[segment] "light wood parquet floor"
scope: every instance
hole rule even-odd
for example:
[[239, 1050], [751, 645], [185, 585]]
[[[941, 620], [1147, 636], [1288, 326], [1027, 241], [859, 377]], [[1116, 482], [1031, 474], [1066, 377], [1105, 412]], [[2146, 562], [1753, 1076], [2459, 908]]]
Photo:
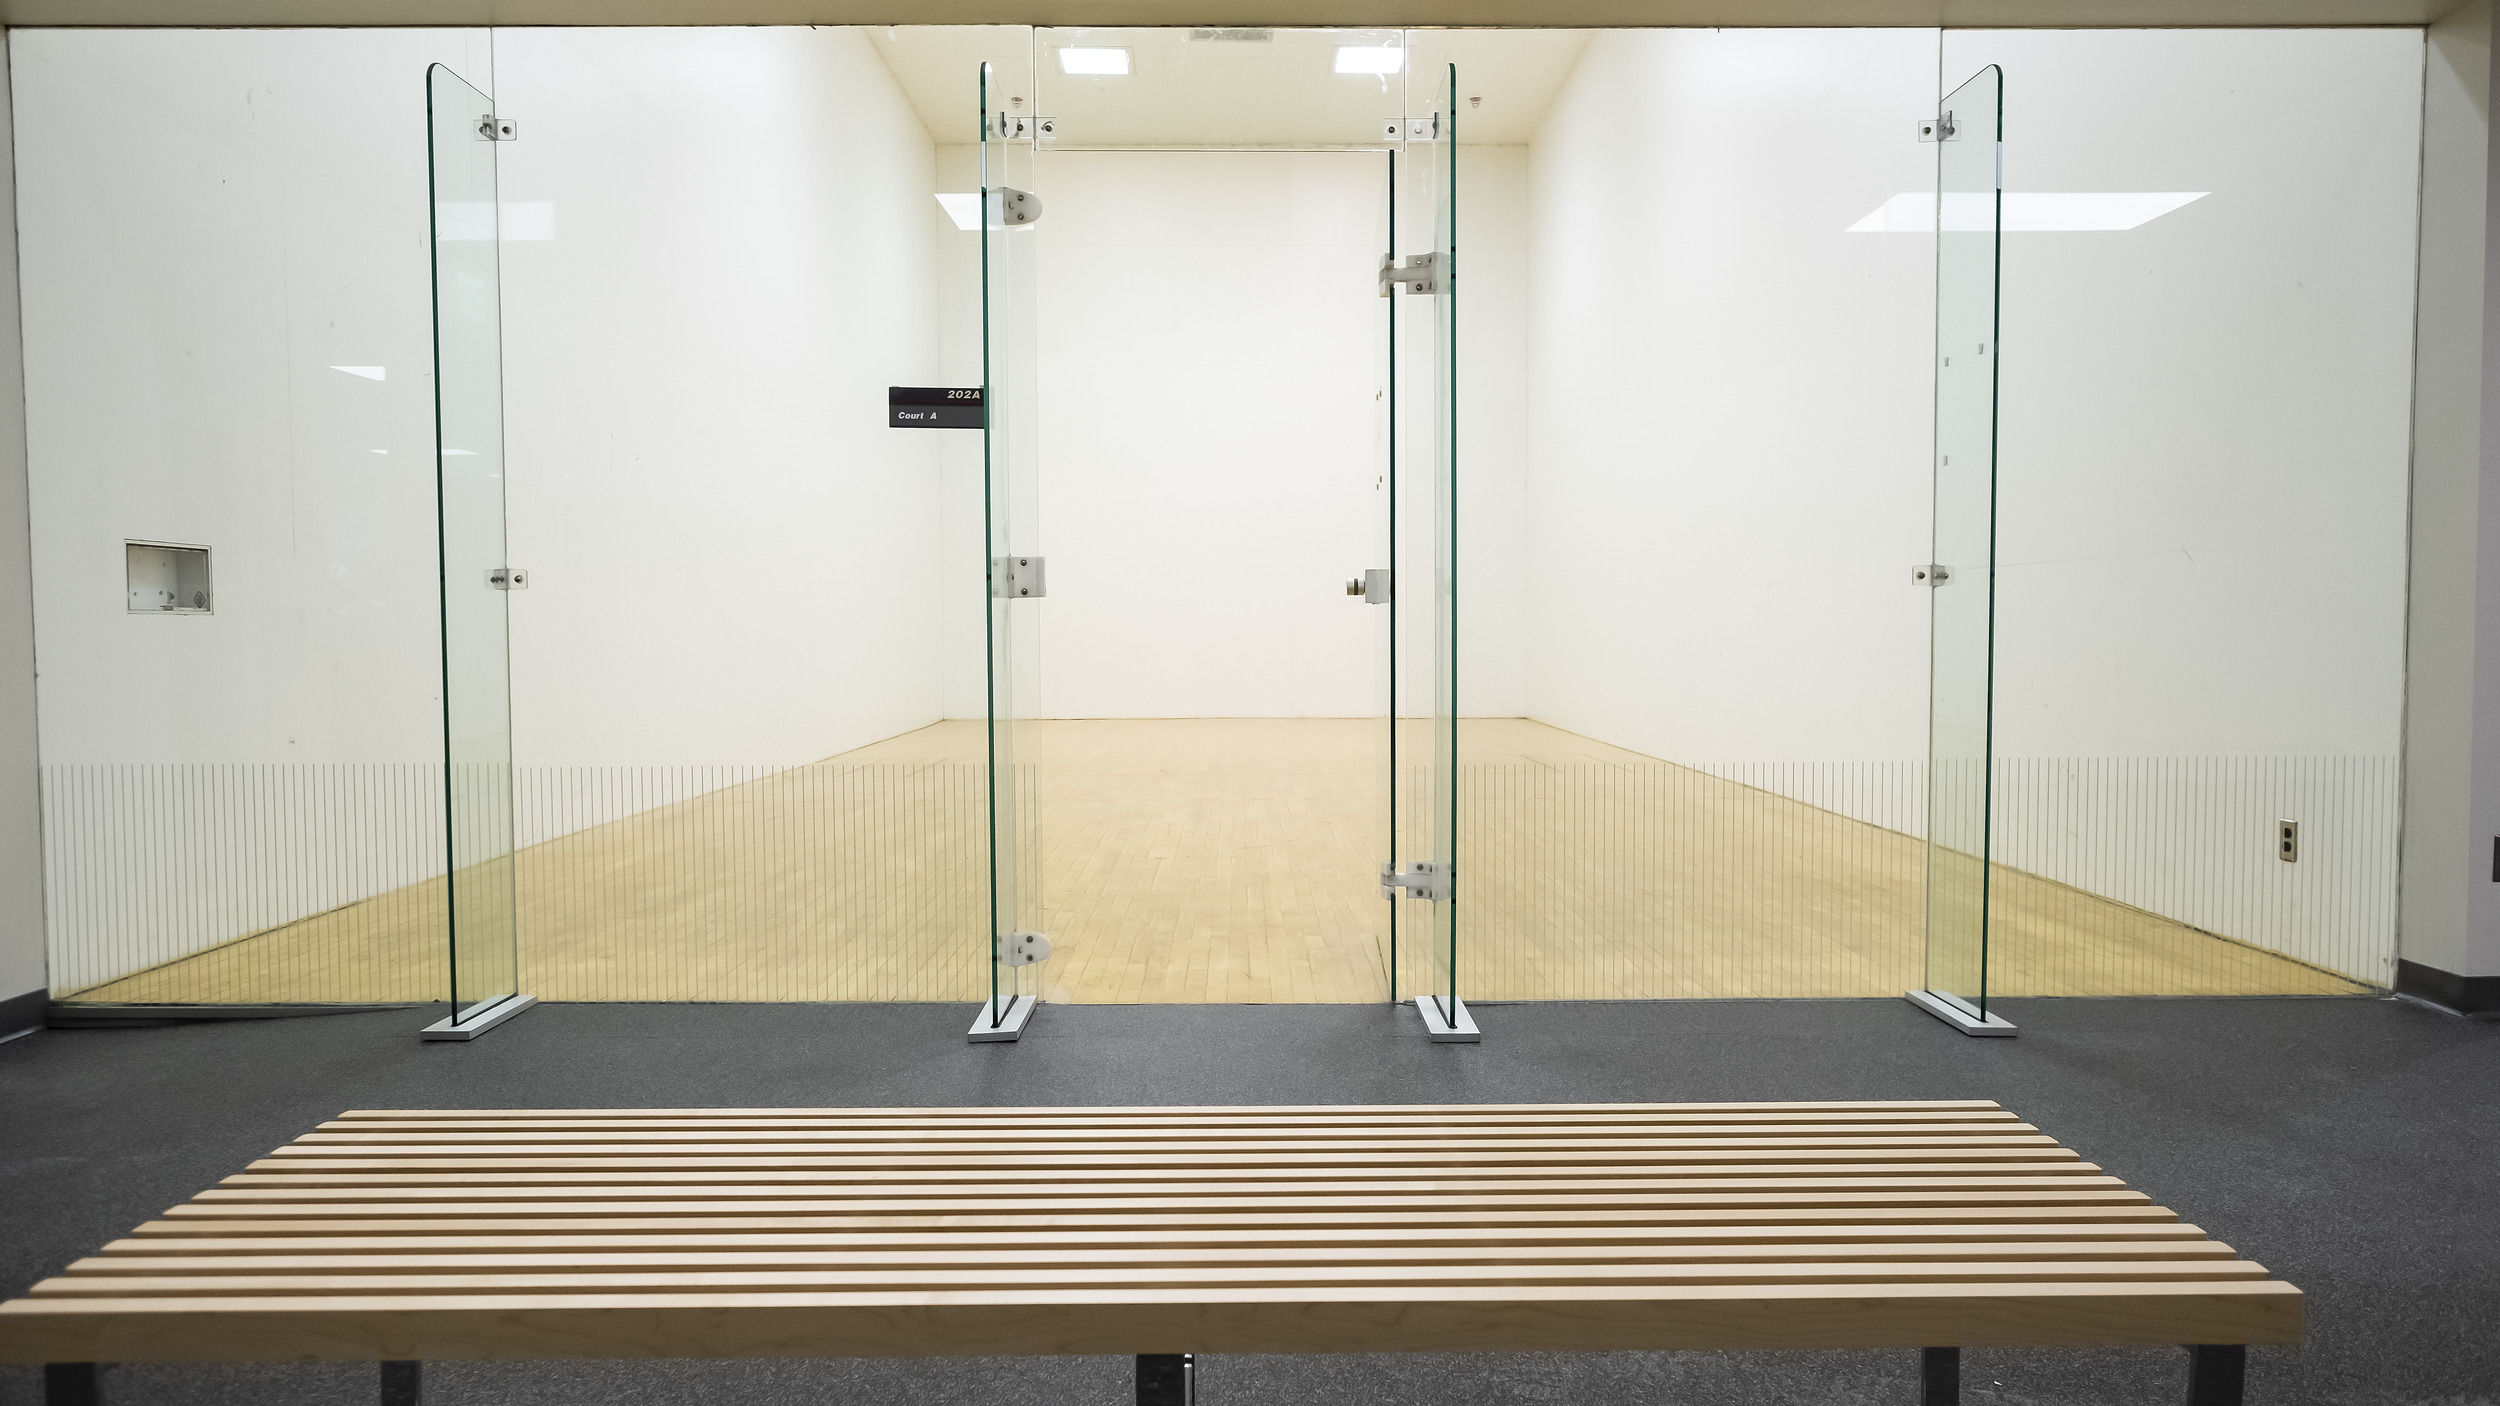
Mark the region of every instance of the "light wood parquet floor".
[[[1472, 1000], [1893, 995], [1922, 983], [1923, 847], [1909, 836], [1523, 719], [1465, 721], [1458, 991]], [[979, 999], [987, 993], [981, 723], [941, 722], [860, 750], [530, 845], [515, 859], [522, 988], [553, 1000]], [[1386, 726], [1376, 720], [1042, 720], [1015, 725], [1012, 741], [1052, 959], [1022, 976], [1046, 1000], [1077, 1002], [1358, 1002], [1389, 996], [1391, 905], [1377, 894], [1390, 817]], [[2364, 989], [2338, 975], [2002, 866], [1996, 872], [1990, 985], [1995, 994], [2329, 994]], [[440, 999], [443, 963], [439, 878], [78, 993], [97, 1001]], [[1442, 979], [1419, 936], [1425, 905], [1401, 902], [1398, 991], [1406, 995]], [[1427, 726], [1402, 729], [1401, 810], [1408, 828], [1420, 821]]]

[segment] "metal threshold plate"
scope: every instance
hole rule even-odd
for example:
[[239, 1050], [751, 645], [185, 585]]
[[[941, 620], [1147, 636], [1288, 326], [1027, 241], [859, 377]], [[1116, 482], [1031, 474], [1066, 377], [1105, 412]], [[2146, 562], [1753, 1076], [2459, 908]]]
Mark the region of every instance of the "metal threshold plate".
[[421, 1038], [430, 1041], [468, 1041], [539, 1003], [535, 996], [515, 994], [481, 1002], [422, 1029]]
[[980, 1043], [1017, 1041], [1038, 1004], [1036, 996], [1018, 995], [1000, 999], [995, 1014], [989, 1002], [979, 1008], [967, 1035], [968, 1042]]
[[1984, 1019], [1964, 1003], [1952, 997], [1928, 990], [1915, 990], [1905, 993], [1908, 1000], [1966, 1034], [1975, 1037], [2013, 1037], [2018, 1028], [1995, 1013], [1990, 1013]]

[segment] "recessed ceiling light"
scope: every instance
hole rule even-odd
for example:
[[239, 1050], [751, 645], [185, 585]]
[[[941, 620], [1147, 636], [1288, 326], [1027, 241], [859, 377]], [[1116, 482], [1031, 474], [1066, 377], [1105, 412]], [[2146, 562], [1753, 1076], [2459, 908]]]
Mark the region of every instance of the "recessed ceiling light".
[[[1985, 231], [1995, 219], [2003, 233], [2062, 232], [2118, 232], [2131, 230], [2204, 197], [2208, 192], [2008, 192], [2004, 192], [2001, 212], [1992, 211], [1985, 192], [1949, 192], [1942, 202], [1945, 232]], [[1933, 192], [1905, 192], [1893, 196], [1849, 228], [1848, 232], [1902, 232], [1935, 233], [1938, 225], [1938, 198]]]
[[1403, 48], [1396, 46], [1344, 46], [1336, 49], [1334, 71], [1339, 74], [1386, 75], [1402, 72], [1404, 60]]
[[1124, 48], [1108, 47], [1062, 47], [1056, 51], [1063, 73], [1080, 76], [1124, 76], [1130, 73], [1130, 51]]

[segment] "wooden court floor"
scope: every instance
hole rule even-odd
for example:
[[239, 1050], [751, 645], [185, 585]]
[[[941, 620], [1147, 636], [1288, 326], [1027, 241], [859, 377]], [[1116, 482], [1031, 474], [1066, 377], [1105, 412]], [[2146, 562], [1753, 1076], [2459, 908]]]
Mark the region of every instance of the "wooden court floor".
[[[1388, 999], [1394, 933], [1400, 995], [1450, 982], [1451, 954], [1425, 934], [1427, 906], [1378, 896], [1391, 804], [1385, 728], [1377, 721], [1224, 719], [1034, 721], [1012, 731], [1024, 883], [1055, 956], [1022, 976], [1046, 1000], [1073, 1002], [1356, 1002]], [[1468, 999], [1889, 996], [1923, 983], [1923, 848], [1918, 840], [1784, 797], [1521, 719], [1465, 721], [1456, 987]], [[511, 943], [521, 988], [550, 1000], [978, 1000], [988, 992], [983, 724], [955, 721], [525, 847], [516, 858], [517, 932]], [[1991, 994], [2344, 994], [2362, 985], [2264, 950], [2001, 866], [1994, 873]], [[442, 884], [438, 878], [77, 993], [93, 1001], [348, 1001], [442, 999]], [[1422, 856], [1427, 730], [1408, 725], [1398, 779], [1402, 859]]]

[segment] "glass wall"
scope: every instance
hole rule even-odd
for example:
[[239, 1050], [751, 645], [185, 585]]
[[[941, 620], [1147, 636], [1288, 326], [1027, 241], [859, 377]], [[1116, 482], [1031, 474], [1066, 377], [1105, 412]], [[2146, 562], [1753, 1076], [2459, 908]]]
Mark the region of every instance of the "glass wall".
[[465, 1014], [519, 990], [515, 898], [510, 653], [507, 604], [513, 584], [507, 563], [497, 153], [502, 143], [493, 101], [445, 66], [434, 65], [425, 72], [433, 259], [433, 358], [442, 599], [442, 687], [446, 781], [448, 989], [453, 1007]]
[[1999, 281], [2002, 201], [2002, 74], [1989, 67], [1943, 98], [1930, 136], [1937, 152], [1934, 530], [1931, 561], [1912, 574], [1930, 589], [1931, 611], [1926, 850], [1925, 993], [1971, 1021], [1988, 1025], [1989, 870], [1998, 392]]
[[[620, 999], [1196, 1001], [1843, 995], [2331, 992], [2384, 985], [2391, 930], [2420, 39], [2415, 31], [1049, 31], [897, 28], [498, 31], [374, 32], [13, 31], [52, 969], [59, 993], [92, 1001], [442, 1001], [457, 919], [461, 992]], [[1958, 561], [1946, 353], [1957, 208], [1938, 219], [1938, 71], [2007, 74], [1993, 640], [1973, 652], [1974, 579], [1929, 588], [1913, 570]], [[429, 202], [419, 79], [439, 61], [522, 122], [517, 141], [461, 146], [496, 182]], [[492, 274], [502, 365], [433, 349], [434, 254], [454, 292]], [[510, 813], [445, 802], [465, 760], [493, 771], [496, 622], [508, 633]], [[135, 611], [130, 548], [206, 551], [206, 604]], [[987, 428], [898, 420], [894, 390], [988, 389]], [[1453, 902], [1382, 899], [1381, 874], [1440, 857]], [[996, 557], [1038, 557], [1041, 597], [994, 596]], [[1380, 267], [1430, 253], [1448, 276], [1425, 298]], [[986, 192], [1034, 195], [1039, 221], [992, 227]], [[1048, 934], [1048, 961], [999, 967], [994, 940]]]

